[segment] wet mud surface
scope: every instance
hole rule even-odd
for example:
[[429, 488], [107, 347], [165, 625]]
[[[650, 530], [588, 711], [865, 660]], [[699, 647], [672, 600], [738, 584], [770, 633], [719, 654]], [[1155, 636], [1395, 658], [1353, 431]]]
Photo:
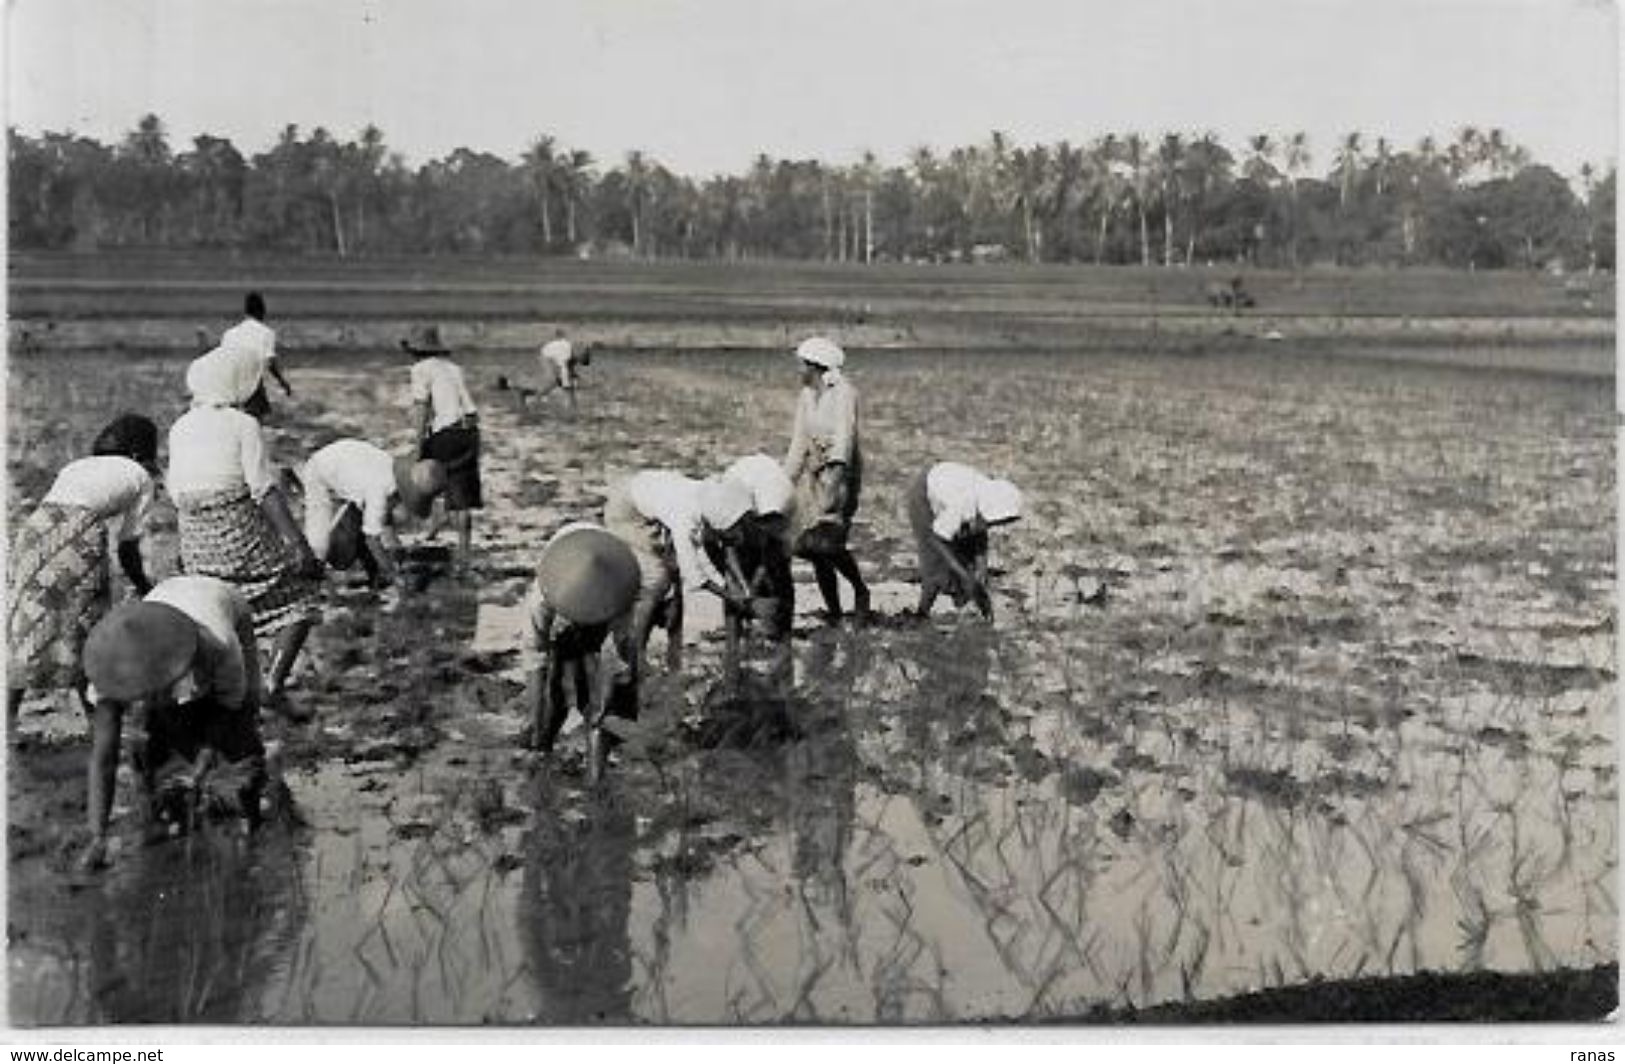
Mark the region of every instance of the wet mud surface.
[[[658, 635], [640, 724], [602, 788], [586, 786], [580, 733], [568, 732], [550, 761], [520, 752], [519, 600], [541, 542], [563, 521], [596, 513], [608, 480], [639, 467], [668, 466], [703, 475], [746, 452], [782, 453], [795, 394], [788, 357], [611, 354], [595, 360], [577, 417], [558, 404], [515, 410], [489, 383], [536, 372], [525, 358], [478, 355], [466, 367], [484, 411], [487, 508], [477, 524], [475, 579], [460, 583], [425, 560], [415, 590], [379, 594], [337, 579], [290, 693], [318, 714], [306, 727], [266, 721], [280, 748], [294, 813], [249, 839], [227, 824], [142, 846], [121, 785], [114, 867], [92, 880], [68, 872], [83, 817], [84, 718], [65, 699], [34, 698], [8, 761], [10, 989], [14, 1023], [849, 1023], [1205, 1016], [1203, 1004], [1330, 979], [1393, 989], [1414, 973], [1447, 973], [1484, 1018], [1558, 1018], [1581, 971], [1616, 960], [1615, 474], [1607, 382], [1245, 355], [1190, 360], [1042, 355], [855, 355], [850, 373], [862, 396], [866, 481], [853, 544], [883, 614], [869, 630], [823, 627], [804, 565], [789, 675], [758, 653], [737, 680], [724, 669], [715, 607], [691, 608], [682, 673], [666, 673]], [[902, 619], [915, 598], [903, 490], [922, 466], [941, 457], [967, 460], [1023, 486], [1030, 517], [994, 542], [996, 623], [939, 609], [925, 626]], [[165, 424], [180, 412], [181, 360], [84, 358], [13, 365], [10, 432], [13, 507], [27, 508], [112, 411], [141, 408]], [[290, 466], [340, 434], [405, 445], [405, 365], [394, 358], [292, 358], [296, 396], [273, 416], [274, 458]], [[173, 514], [160, 508], [149, 525], [149, 569], [173, 566]], [[1491, 988], [1492, 973], [1536, 973], [1533, 1011]]]

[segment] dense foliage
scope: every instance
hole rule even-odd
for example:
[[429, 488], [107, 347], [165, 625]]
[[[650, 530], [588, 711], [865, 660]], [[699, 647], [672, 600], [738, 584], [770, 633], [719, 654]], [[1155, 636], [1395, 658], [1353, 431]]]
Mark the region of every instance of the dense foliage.
[[1085, 144], [1015, 145], [1003, 134], [943, 153], [920, 147], [903, 164], [884, 165], [869, 154], [850, 166], [758, 156], [747, 173], [699, 179], [678, 175], [638, 150], [605, 170], [588, 154], [543, 135], [516, 161], [464, 148], [412, 169], [371, 125], [350, 141], [288, 125], [269, 150], [247, 157], [228, 140], [204, 134], [177, 153], [159, 117], [149, 114], [116, 146], [68, 133], [10, 134], [9, 238], [17, 248], [224, 247], [340, 255], [455, 252], [603, 254], [675, 258], [781, 258], [862, 261], [999, 259], [1172, 265], [1211, 262], [1288, 266], [1312, 263], [1537, 268], [1560, 262], [1572, 269], [1613, 268], [1615, 171], [1586, 165], [1572, 181], [1533, 160], [1498, 130], [1463, 129], [1446, 145], [1429, 138], [1406, 150], [1350, 132], [1318, 167], [1305, 134], [1253, 136], [1236, 152], [1212, 135], [1104, 135]]

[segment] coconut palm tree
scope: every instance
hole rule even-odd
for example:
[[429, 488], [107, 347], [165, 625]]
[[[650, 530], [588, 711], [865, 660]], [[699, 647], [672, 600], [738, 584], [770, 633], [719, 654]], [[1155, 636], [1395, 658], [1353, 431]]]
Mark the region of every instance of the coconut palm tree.
[[544, 134], [536, 138], [521, 159], [521, 166], [535, 195], [542, 229], [544, 251], [551, 249], [553, 243], [552, 214], [550, 207], [550, 194], [556, 183], [557, 162], [554, 137]]
[[1120, 174], [1122, 145], [1116, 135], [1108, 133], [1092, 142], [1089, 153], [1091, 184], [1091, 197], [1098, 205], [1098, 214], [1095, 247], [1095, 264], [1102, 264], [1104, 260], [1104, 247], [1111, 218], [1126, 194], [1126, 186]]
[[1281, 176], [1275, 164], [1274, 159], [1277, 147], [1272, 137], [1265, 132], [1248, 137], [1248, 156], [1243, 165], [1243, 176], [1263, 188], [1272, 189]]
[[578, 222], [578, 212], [581, 205], [587, 202], [593, 183], [592, 169], [594, 161], [590, 153], [581, 149], [573, 149], [564, 153], [555, 160], [555, 176], [560, 195], [565, 206], [566, 238], [572, 249], [578, 244], [580, 237]]
[[1155, 181], [1163, 215], [1163, 267], [1171, 266], [1173, 262], [1173, 235], [1176, 203], [1182, 198], [1181, 171], [1186, 150], [1183, 138], [1177, 133], [1166, 133], [1159, 144], [1153, 164]]
[[1340, 212], [1346, 214], [1359, 174], [1362, 162], [1361, 134], [1356, 130], [1344, 135], [1338, 147], [1335, 173], [1340, 183], [1339, 206]]
[[1289, 134], [1284, 142], [1283, 163], [1288, 179], [1292, 224], [1292, 237], [1290, 243], [1290, 253], [1292, 265], [1295, 270], [1299, 267], [1299, 233], [1301, 225], [1299, 205], [1299, 183], [1302, 175], [1312, 164], [1312, 154], [1307, 134], [1300, 131]]
[[1136, 204], [1138, 217], [1142, 266], [1149, 266], [1151, 262], [1147, 210], [1147, 203], [1153, 181], [1152, 166], [1145, 140], [1137, 133], [1131, 133], [1122, 140], [1121, 166]]
[[1190, 221], [1188, 228], [1185, 261], [1187, 266], [1192, 265], [1196, 246], [1208, 201], [1213, 192], [1230, 181], [1233, 158], [1214, 133], [1206, 132], [1191, 140], [1179, 162], [1179, 175]]

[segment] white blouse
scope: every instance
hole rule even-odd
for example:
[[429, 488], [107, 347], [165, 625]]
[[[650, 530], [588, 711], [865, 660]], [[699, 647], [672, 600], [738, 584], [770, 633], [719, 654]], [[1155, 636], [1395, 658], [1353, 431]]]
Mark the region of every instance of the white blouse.
[[42, 502], [86, 507], [103, 520], [123, 515], [123, 520], [116, 528], [116, 536], [121, 542], [139, 538], [142, 522], [153, 501], [155, 490], [153, 479], [139, 463], [123, 456], [93, 456], [75, 460], [62, 468]]
[[477, 408], [466, 387], [462, 370], [454, 363], [442, 357], [428, 357], [416, 361], [411, 368], [411, 400], [415, 403], [426, 403], [430, 405], [432, 431], [436, 432], [456, 424], [466, 416], [477, 413]]
[[699, 504], [701, 482], [674, 472], [656, 470], [640, 472], [626, 482], [627, 499], [645, 519], [659, 522], [670, 534], [679, 572], [685, 592], [696, 592], [708, 582], [721, 585], [726, 582], [711, 563], [702, 546], [704, 523]]
[[977, 493], [979, 485], [987, 478], [975, 469], [960, 463], [944, 461], [931, 466], [927, 474], [927, 496], [933, 516], [932, 530], [940, 539], [952, 541], [978, 513]]
[[180, 417], [171, 428], [168, 437], [169, 459], [167, 486], [172, 495], [208, 492], [245, 486], [256, 501], [262, 498], [276, 485], [259, 422], [251, 416], [234, 407], [195, 407]]
[[314, 491], [325, 491], [340, 500], [357, 505], [361, 510], [363, 535], [382, 536], [392, 501], [398, 490], [393, 456], [382, 449], [359, 439], [340, 439], [318, 450], [304, 466], [304, 479], [307, 497]]

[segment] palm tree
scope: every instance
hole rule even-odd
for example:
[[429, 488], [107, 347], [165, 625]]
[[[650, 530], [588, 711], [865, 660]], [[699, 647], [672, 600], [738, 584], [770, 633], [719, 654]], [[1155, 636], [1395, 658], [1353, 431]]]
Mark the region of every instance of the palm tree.
[[593, 157], [587, 150], [572, 149], [556, 159], [555, 172], [560, 193], [565, 205], [567, 239], [572, 249], [579, 243], [578, 211], [581, 205], [587, 202], [592, 186]]
[[1188, 146], [1179, 164], [1180, 180], [1189, 209], [1187, 213], [1190, 219], [1185, 260], [1187, 267], [1193, 264], [1196, 244], [1202, 227], [1202, 221], [1210, 193], [1230, 180], [1233, 158], [1214, 133], [1206, 132], [1195, 138]]
[[874, 188], [878, 167], [877, 159], [871, 151], [865, 151], [859, 163], [854, 169], [854, 177], [862, 193], [863, 211], [863, 243], [865, 264], [872, 263], [874, 252], [873, 219]]
[[1387, 189], [1387, 180], [1393, 157], [1391, 145], [1385, 137], [1378, 137], [1370, 169], [1374, 179], [1374, 189], [1376, 198], [1381, 201]]
[[1357, 131], [1346, 133], [1340, 143], [1337, 155], [1336, 173], [1339, 179], [1340, 188], [1339, 205], [1340, 212], [1346, 214], [1362, 162], [1361, 147], [1361, 134]]
[[642, 257], [645, 248], [643, 212], [649, 177], [649, 169], [645, 155], [640, 149], [627, 152], [625, 166], [627, 204], [631, 221], [634, 255]]
[[1123, 146], [1115, 135], [1108, 133], [1096, 139], [1090, 146], [1090, 168], [1093, 187], [1092, 192], [1099, 205], [1099, 211], [1095, 247], [1095, 264], [1102, 264], [1104, 260], [1104, 247], [1110, 220], [1126, 191], [1118, 170]]
[[1142, 266], [1149, 266], [1151, 262], [1147, 213], [1147, 201], [1152, 180], [1151, 167], [1144, 139], [1137, 133], [1130, 133], [1123, 141], [1121, 160], [1136, 203], [1138, 215]]
[[1267, 132], [1248, 137], [1248, 156], [1243, 166], [1243, 174], [1245, 178], [1266, 189], [1273, 188], [1281, 174], [1274, 163], [1276, 144]]
[[1035, 223], [1050, 195], [1053, 176], [1048, 150], [1041, 144], [1028, 149], [1016, 149], [1009, 166], [1014, 201], [1020, 212], [1027, 262], [1038, 263], [1042, 253], [1042, 228]]
[[1154, 164], [1155, 176], [1163, 213], [1163, 267], [1171, 266], [1173, 261], [1173, 238], [1175, 203], [1182, 195], [1180, 172], [1184, 160], [1185, 146], [1183, 139], [1178, 133], [1167, 133], [1163, 138], [1158, 148]]
[[1300, 131], [1291, 133], [1286, 139], [1283, 151], [1283, 164], [1288, 178], [1292, 223], [1292, 238], [1290, 244], [1291, 260], [1295, 271], [1299, 265], [1299, 237], [1300, 223], [1299, 200], [1299, 184], [1301, 176], [1312, 164], [1312, 155], [1307, 134]]
[[556, 163], [555, 138], [545, 134], [537, 137], [522, 158], [522, 167], [536, 196], [543, 234], [543, 251], [550, 250], [553, 243], [553, 235], [550, 205], [550, 192], [556, 181]]

